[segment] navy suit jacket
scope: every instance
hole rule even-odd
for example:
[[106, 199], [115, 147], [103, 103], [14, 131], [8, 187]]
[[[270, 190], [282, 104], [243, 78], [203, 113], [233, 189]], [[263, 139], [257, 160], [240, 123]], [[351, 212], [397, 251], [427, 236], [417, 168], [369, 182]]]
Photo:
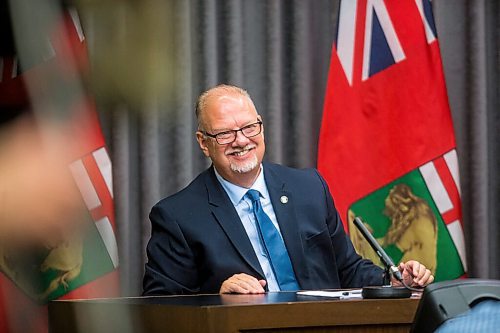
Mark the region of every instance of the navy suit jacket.
[[[201, 174], [183, 190], [157, 203], [151, 210], [152, 234], [147, 247], [147, 260], [143, 285], [145, 295], [208, 293], [218, 293], [224, 280], [238, 273], [245, 273], [263, 280], [264, 275], [252, 246], [233, 204], [217, 179], [212, 166]], [[263, 170], [271, 201], [299, 284], [302, 289], [349, 288], [383, 284], [383, 270], [357, 255], [350, 240], [346, 234], [325, 181], [315, 169], [298, 170], [274, 164], [264, 163]], [[279, 199], [283, 196], [289, 197], [285, 204]]]

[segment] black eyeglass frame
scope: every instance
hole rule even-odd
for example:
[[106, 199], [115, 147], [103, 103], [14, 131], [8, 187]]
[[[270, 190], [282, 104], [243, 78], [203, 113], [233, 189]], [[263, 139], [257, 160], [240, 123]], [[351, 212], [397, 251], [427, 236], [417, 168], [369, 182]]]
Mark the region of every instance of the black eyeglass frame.
[[[262, 128], [263, 122], [260, 120], [257, 121], [236, 130], [229, 130], [214, 134], [204, 131], [200, 131], [202, 134], [208, 137], [215, 139], [218, 144], [223, 145], [224, 145], [232, 143], [236, 140], [237, 136], [237, 132], [241, 132], [245, 137], [249, 138], [254, 137], [262, 133]], [[258, 132], [250, 136], [245, 134], [244, 130], [255, 125], [259, 125], [259, 129]], [[219, 142], [220, 137], [218, 138], [221, 134], [228, 134], [231, 133], [234, 135], [232, 140], [227, 142], [222, 142], [224, 143]]]

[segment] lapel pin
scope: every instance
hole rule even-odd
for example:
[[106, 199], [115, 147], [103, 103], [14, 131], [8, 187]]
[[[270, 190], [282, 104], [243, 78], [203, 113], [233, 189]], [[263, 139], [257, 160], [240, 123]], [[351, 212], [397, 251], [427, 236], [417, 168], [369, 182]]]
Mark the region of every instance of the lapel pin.
[[288, 197], [286, 196], [281, 196], [280, 199], [281, 203], [284, 204], [288, 203]]

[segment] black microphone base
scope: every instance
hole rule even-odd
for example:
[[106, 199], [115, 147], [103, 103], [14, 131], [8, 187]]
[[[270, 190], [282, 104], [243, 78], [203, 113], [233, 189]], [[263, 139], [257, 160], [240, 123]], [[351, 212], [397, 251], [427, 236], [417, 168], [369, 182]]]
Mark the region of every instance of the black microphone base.
[[368, 299], [385, 299], [404, 298], [408, 298], [412, 296], [412, 291], [404, 287], [380, 286], [369, 286], [362, 288], [362, 294], [363, 298]]

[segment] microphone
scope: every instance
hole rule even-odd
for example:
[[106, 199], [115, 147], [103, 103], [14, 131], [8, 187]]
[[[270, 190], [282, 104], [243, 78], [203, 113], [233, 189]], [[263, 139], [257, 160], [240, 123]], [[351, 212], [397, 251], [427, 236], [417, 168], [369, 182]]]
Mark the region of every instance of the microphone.
[[357, 217], [353, 220], [355, 225], [379, 257], [388, 272], [398, 280], [402, 282], [403, 279], [401, 273], [392, 260], [383, 249], [365, 226], [361, 219], [362, 218]]
[[[407, 298], [411, 297], [411, 291], [406, 286], [403, 280], [401, 273], [392, 260], [378, 243], [362, 222], [361, 218], [357, 217], [352, 221], [373, 249], [375, 251], [385, 267], [384, 283], [389, 283], [389, 285], [379, 286], [368, 286], [362, 288], [362, 294], [363, 298]], [[405, 287], [392, 287], [389, 282], [390, 276], [387, 274], [394, 276], [398, 281], [402, 282]]]

